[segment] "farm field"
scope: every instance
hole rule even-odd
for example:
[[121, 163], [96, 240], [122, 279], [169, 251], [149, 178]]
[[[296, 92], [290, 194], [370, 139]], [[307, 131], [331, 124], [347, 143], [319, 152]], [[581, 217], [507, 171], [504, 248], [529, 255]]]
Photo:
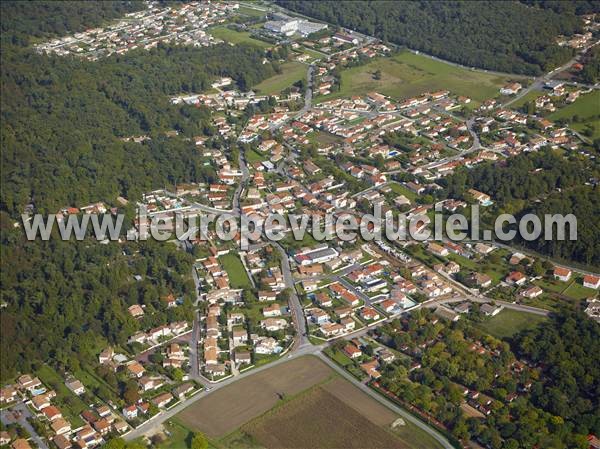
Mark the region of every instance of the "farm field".
[[504, 309], [497, 315], [482, 323], [477, 323], [477, 327], [483, 331], [497, 338], [509, 338], [521, 331], [526, 329], [530, 329], [535, 327], [546, 319], [544, 317], [514, 310]]
[[291, 87], [296, 82], [306, 77], [307, 67], [306, 65], [298, 62], [287, 62], [281, 65], [282, 73], [273, 76], [264, 80], [252, 88], [260, 94], [277, 94], [285, 89]]
[[[371, 91], [376, 91], [390, 96], [397, 99], [401, 99], [417, 95], [424, 92], [445, 89], [449, 90], [454, 94], [467, 96], [478, 102], [498, 96], [500, 87], [509, 81], [508, 77], [485, 73], [481, 71], [469, 70], [408, 52], [403, 52], [391, 58], [378, 58], [365, 65], [351, 68], [343, 71], [341, 77], [341, 91], [320, 98], [321, 101], [339, 97], [345, 97], [364, 94]], [[381, 80], [373, 80], [373, 73], [377, 70], [381, 70]]]
[[577, 131], [582, 132], [585, 130], [586, 126], [591, 125], [594, 129], [593, 139], [600, 137], [600, 91], [594, 90], [593, 92], [580, 96], [575, 102], [556, 111], [547, 117], [551, 120], [557, 120], [563, 118], [572, 119], [575, 115], [579, 116], [582, 120], [581, 122], [572, 122], [569, 126]]
[[252, 419], [268, 411], [280, 401], [280, 395], [288, 396], [297, 394], [325, 380], [333, 374], [330, 368], [315, 357], [309, 356], [295, 359], [243, 379], [196, 402], [177, 416], [183, 425], [193, 430], [203, 431], [209, 438], [220, 438], [236, 429]]
[[233, 288], [252, 288], [251, 282], [241, 261], [237, 255], [231, 253], [220, 257], [219, 259], [223, 265], [223, 267], [228, 273], [232, 289]]
[[234, 30], [221, 26], [215, 27], [208, 30], [208, 33], [215, 37], [224, 41], [229, 42], [235, 44], [245, 43], [254, 45], [263, 48], [267, 48], [272, 45], [268, 43], [251, 37], [250, 32], [243, 32]]
[[241, 428], [237, 436], [244, 435], [244, 440], [268, 449], [314, 447], [323, 448], [368, 448], [404, 449], [425, 447], [434, 449], [438, 447], [434, 441], [429, 441], [428, 437], [421, 435], [409, 426], [397, 426], [393, 433], [389, 427], [398, 417], [384, 406], [367, 396], [348, 382], [340, 378], [335, 378], [284, 403]]

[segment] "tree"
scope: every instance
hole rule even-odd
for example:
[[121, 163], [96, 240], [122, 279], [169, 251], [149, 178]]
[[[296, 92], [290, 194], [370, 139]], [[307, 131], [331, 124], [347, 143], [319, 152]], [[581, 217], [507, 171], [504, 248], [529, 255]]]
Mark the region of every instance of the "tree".
[[196, 432], [193, 437], [192, 439], [191, 446], [192, 449], [207, 449], [208, 447], [208, 441], [203, 433], [199, 432]]
[[373, 74], [373, 79], [376, 80], [381, 80], [382, 76], [381, 70], [377, 69]]

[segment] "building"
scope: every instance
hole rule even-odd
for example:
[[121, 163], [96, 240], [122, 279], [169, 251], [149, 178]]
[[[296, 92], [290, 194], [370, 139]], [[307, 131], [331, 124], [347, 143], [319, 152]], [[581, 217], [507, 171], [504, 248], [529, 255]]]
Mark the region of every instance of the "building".
[[543, 294], [543, 290], [538, 286], [531, 286], [522, 292], [521, 295], [526, 298], [532, 299], [537, 297]]
[[494, 316], [498, 314], [503, 308], [503, 306], [497, 306], [486, 303], [480, 306], [480, 312], [487, 316]]
[[513, 95], [517, 93], [522, 89], [522, 85], [519, 83], [514, 82], [516, 83], [510, 83], [506, 85], [500, 89], [500, 93], [503, 95]]
[[563, 282], [565, 282], [569, 281], [572, 275], [572, 271], [569, 269], [562, 267], [555, 267], [553, 274], [554, 278]]
[[583, 279], [583, 283], [584, 287], [590, 288], [593, 289], [599, 289], [600, 287], [600, 276], [590, 275], [585, 275]]

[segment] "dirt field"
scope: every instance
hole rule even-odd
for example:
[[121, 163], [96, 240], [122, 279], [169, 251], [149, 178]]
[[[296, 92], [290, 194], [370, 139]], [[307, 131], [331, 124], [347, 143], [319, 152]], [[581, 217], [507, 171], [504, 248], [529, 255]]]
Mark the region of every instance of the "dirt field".
[[200, 430], [212, 438], [217, 438], [231, 432], [245, 423], [271, 409], [280, 399], [280, 395], [294, 395], [326, 379], [332, 374], [332, 370], [315, 357], [308, 356], [292, 360], [236, 382], [196, 402], [176, 416], [182, 423], [193, 430]]
[[[248, 434], [258, 443], [268, 449], [302, 449], [309, 448], [332, 449], [361, 449], [365, 448], [406, 449], [409, 448], [383, 428], [378, 426], [334, 395], [323, 388], [318, 387], [290, 401], [243, 427], [243, 431]], [[337, 394], [342, 394], [345, 387], [335, 384], [333, 388]], [[352, 397], [347, 401], [353, 401]]]
[[364, 393], [347, 381], [341, 378], [337, 378], [321, 386], [323, 389], [334, 396], [359, 413], [368, 417], [370, 421], [377, 425], [384, 426], [391, 424], [398, 416], [388, 408], [381, 404]]

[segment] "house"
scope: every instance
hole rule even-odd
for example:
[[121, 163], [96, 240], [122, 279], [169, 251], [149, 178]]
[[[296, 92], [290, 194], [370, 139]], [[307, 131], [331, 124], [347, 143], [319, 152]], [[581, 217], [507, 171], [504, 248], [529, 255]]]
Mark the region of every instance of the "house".
[[585, 275], [583, 279], [583, 286], [592, 289], [599, 289], [600, 287], [600, 276], [590, 275]]
[[29, 443], [26, 439], [20, 438], [11, 443], [11, 448], [14, 449], [32, 449]]
[[114, 430], [121, 434], [127, 431], [129, 427], [123, 420], [119, 420], [114, 423], [113, 422], [113, 426]]
[[137, 418], [138, 412], [138, 408], [134, 405], [133, 405], [123, 408], [122, 413], [126, 420], [127, 419], [132, 419]]
[[246, 364], [250, 364], [251, 362], [251, 356], [250, 352], [246, 351], [238, 351], [236, 350], [234, 355], [236, 363], [240, 364], [244, 363]]
[[519, 286], [524, 284], [525, 283], [527, 279], [525, 275], [521, 272], [517, 271], [512, 271], [505, 279], [505, 280], [508, 284], [517, 285]]
[[475, 273], [471, 276], [471, 280], [475, 283], [475, 285], [481, 288], [486, 288], [490, 286], [492, 282], [492, 281], [491, 277], [486, 274], [479, 273]]
[[572, 275], [572, 271], [569, 269], [562, 267], [555, 267], [553, 274], [554, 278], [561, 281], [565, 282], [569, 281]]
[[63, 435], [62, 434], [60, 435], [56, 435], [52, 440], [58, 449], [70, 449], [73, 447], [69, 439]]
[[34, 397], [31, 401], [32, 405], [35, 409], [40, 411], [45, 408], [50, 406], [50, 396], [47, 394], [42, 394], [44, 395], [39, 395]]
[[360, 315], [363, 319], [368, 321], [375, 320], [379, 319], [380, 315], [376, 312], [376, 310], [370, 307], [362, 307], [364, 308], [360, 311]]
[[486, 303], [485, 303], [480, 306], [480, 312], [487, 316], [494, 316], [498, 314], [503, 308], [503, 306], [497, 306]]
[[5, 431], [0, 431], [0, 446], [6, 445], [11, 441], [11, 437], [9, 433]]
[[282, 318], [268, 318], [261, 321], [260, 324], [262, 328], [268, 331], [278, 331], [286, 328], [288, 324], [286, 320]]
[[145, 371], [144, 367], [138, 362], [137, 361], [133, 361], [127, 365], [127, 370], [130, 376], [138, 378], [142, 377]]
[[128, 308], [128, 310], [132, 317], [137, 318], [138, 318], [144, 315], [144, 311], [142, 307], [138, 304], [134, 304]]
[[174, 397], [180, 400], [184, 398], [186, 394], [187, 394], [194, 390], [194, 386], [191, 382], [187, 382], [187, 383], [182, 384], [172, 390], [172, 393]]
[[329, 321], [329, 315], [325, 311], [321, 309], [315, 308], [310, 311], [311, 319], [316, 324], [320, 325]]
[[157, 407], [162, 408], [164, 407], [170, 402], [174, 399], [173, 394], [169, 392], [158, 395], [150, 401]]
[[106, 418], [102, 418], [93, 423], [93, 428], [101, 435], [105, 435], [109, 433], [111, 429], [111, 424]]
[[354, 345], [353, 344], [349, 344], [344, 347], [344, 351], [349, 358], [354, 359], [358, 358], [362, 355], [362, 351]]
[[52, 422], [50, 426], [54, 432], [58, 435], [66, 433], [71, 431], [71, 426], [69, 422], [62, 418], [59, 418]]
[[465, 303], [461, 303], [454, 307], [455, 312], [459, 313], [460, 314], [468, 313], [470, 309], [470, 304], [467, 302], [463, 302]]
[[273, 291], [266, 291], [262, 290], [264, 291], [259, 291], [258, 296], [259, 301], [263, 302], [266, 301], [275, 301], [276, 299], [277, 293]]
[[99, 356], [99, 364], [103, 364], [107, 363], [111, 361], [113, 356], [114, 356], [114, 351], [112, 347], [108, 347], [101, 352]]
[[303, 280], [302, 282], [302, 286], [305, 292], [310, 292], [315, 291], [318, 287], [318, 282], [313, 280]]
[[457, 322], [460, 318], [460, 314], [452, 310], [442, 306], [438, 306], [435, 311], [434, 313], [438, 316], [452, 322]]
[[377, 369], [379, 366], [377, 361], [376, 360], [372, 360], [372, 361], [364, 363], [360, 365], [361, 369], [372, 378], [376, 380], [380, 378], [382, 376], [381, 375]]
[[437, 256], [439, 256], [443, 257], [448, 256], [449, 252], [446, 248], [438, 244], [433, 242], [429, 242], [428, 247], [429, 252]]
[[57, 419], [62, 418], [62, 412], [55, 406], [51, 405], [47, 407], [46, 407], [41, 410], [44, 415], [48, 420], [53, 421]]
[[65, 383], [66, 386], [74, 393], [79, 396], [85, 393], [85, 388], [83, 384], [79, 380], [74, 378], [69, 378]]
[[345, 328], [341, 325], [337, 323], [325, 323], [320, 327], [320, 331], [327, 337], [331, 337], [339, 334], [343, 332]]
[[521, 292], [521, 296], [525, 297], [530, 299], [535, 298], [543, 294], [543, 290], [538, 286], [532, 286]]
[[515, 83], [510, 83], [504, 86], [500, 89], [500, 93], [503, 95], [513, 95], [517, 93], [522, 89], [522, 85], [520, 83], [514, 82]]
[[277, 352], [281, 350], [281, 348], [275, 339], [271, 337], [267, 337], [260, 339], [256, 344], [254, 348], [256, 354], [272, 354]]
[[315, 295], [315, 302], [321, 307], [332, 307], [333, 303], [332, 298], [325, 293], [319, 293]]
[[0, 403], [6, 403], [11, 402], [17, 399], [18, 398], [18, 394], [17, 389], [13, 386], [7, 386], [5, 387], [0, 389]]
[[356, 322], [350, 317], [345, 317], [340, 320], [340, 324], [343, 326], [346, 331], [350, 331], [354, 330], [356, 326]]
[[485, 206], [492, 204], [491, 197], [488, 195], [482, 192], [478, 191], [474, 189], [469, 189], [468, 192], [474, 199], [482, 205]]
[[272, 317], [281, 316], [281, 309], [279, 304], [276, 303], [272, 305], [264, 308], [263, 307], [262, 313], [263, 311], [263, 316], [268, 317]]
[[232, 338], [234, 347], [237, 346], [245, 345], [247, 343], [248, 339], [248, 334], [245, 328], [234, 328], [232, 334]]

